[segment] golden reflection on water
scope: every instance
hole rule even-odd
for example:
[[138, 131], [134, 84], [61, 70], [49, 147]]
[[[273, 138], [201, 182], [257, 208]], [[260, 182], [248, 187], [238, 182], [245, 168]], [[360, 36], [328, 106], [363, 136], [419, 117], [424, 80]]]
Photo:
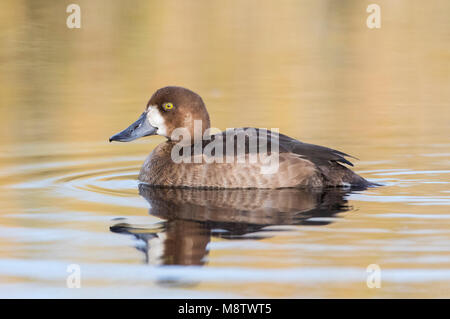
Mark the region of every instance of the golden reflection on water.
[[[139, 195], [134, 180], [140, 165], [149, 151], [163, 139], [155, 137], [127, 145], [107, 145], [109, 136], [135, 119], [155, 89], [167, 85], [181, 85], [196, 91], [204, 98], [214, 126], [220, 128], [247, 126], [273, 128], [304, 141], [337, 148], [361, 159], [355, 168], [365, 176], [388, 185], [350, 196], [350, 203], [355, 208], [338, 221], [321, 228], [306, 228], [262, 239], [270, 247], [260, 251], [249, 244], [237, 252], [232, 248], [210, 249], [207, 267], [239, 267], [253, 269], [307, 267], [354, 267], [363, 269], [372, 263], [379, 263], [383, 269], [418, 269], [447, 270], [450, 265], [448, 250], [449, 165], [450, 81], [450, 26], [448, 1], [376, 1], [382, 9], [382, 29], [370, 30], [365, 26], [367, 1], [159, 1], [80, 1], [83, 28], [76, 30], [66, 29], [65, 3], [60, 1], [5, 1], [0, 4], [0, 179], [1, 228], [5, 233], [0, 244], [0, 259], [54, 259], [70, 261], [73, 256], [87, 262], [106, 261], [133, 265], [140, 257], [114, 234], [102, 235], [108, 230], [104, 223], [115, 217], [140, 217], [156, 222], [147, 215], [147, 205]], [[247, 296], [287, 297], [305, 296], [348, 297], [449, 296], [449, 275], [438, 284], [433, 280], [389, 281], [380, 290], [368, 289], [363, 282], [335, 282], [312, 284], [255, 282], [244, 286], [238, 282], [203, 282], [190, 289], [206, 293], [226, 291]], [[67, 228], [106, 237], [118, 246], [81, 243], [71, 246], [53, 231]], [[10, 276], [0, 273], [0, 282], [23, 282], [25, 276]], [[50, 234], [33, 233], [41, 229], [50, 229]], [[241, 262], [236, 260], [242, 253], [247, 257]], [[212, 238], [220, 246], [224, 239]]]

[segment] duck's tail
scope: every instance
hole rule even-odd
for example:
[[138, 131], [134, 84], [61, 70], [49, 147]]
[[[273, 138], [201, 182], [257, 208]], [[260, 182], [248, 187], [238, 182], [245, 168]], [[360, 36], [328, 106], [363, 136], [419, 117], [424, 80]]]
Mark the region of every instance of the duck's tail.
[[335, 162], [330, 165], [319, 167], [322, 173], [324, 180], [325, 186], [340, 187], [346, 187], [359, 188], [363, 189], [371, 187], [382, 186], [382, 185], [377, 183], [371, 182], [367, 180], [361, 176], [357, 174], [350, 169], [338, 163]]

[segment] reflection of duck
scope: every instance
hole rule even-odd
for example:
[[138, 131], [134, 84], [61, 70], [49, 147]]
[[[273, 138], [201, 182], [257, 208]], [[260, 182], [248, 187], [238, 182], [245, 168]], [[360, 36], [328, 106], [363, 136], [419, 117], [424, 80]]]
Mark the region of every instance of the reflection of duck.
[[[210, 122], [209, 115], [203, 101], [199, 95], [187, 89], [179, 87], [166, 87], [156, 91], [151, 98], [144, 112], [138, 120], [123, 131], [111, 137], [110, 141], [128, 142], [143, 136], [156, 135], [164, 136], [169, 140], [156, 147], [144, 163], [139, 176], [139, 180], [150, 185], [181, 187], [224, 188], [266, 188], [270, 189], [292, 187], [308, 188], [330, 186], [368, 186], [372, 184], [342, 164], [353, 165], [346, 158], [348, 154], [326, 147], [304, 143], [284, 135], [260, 129], [248, 128], [229, 130], [213, 135], [209, 135]], [[173, 160], [180, 155], [180, 149], [184, 156], [183, 161]]]
[[[246, 190], [204, 190], [188, 188], [168, 188], [152, 187], [142, 184], [139, 187], [140, 193], [149, 203], [151, 207], [148, 213], [166, 220], [160, 228], [154, 230], [137, 227], [121, 222], [111, 227], [111, 231], [124, 234], [131, 234], [146, 244], [142, 247], [137, 247], [144, 252], [146, 257], [146, 262], [158, 262], [168, 265], [203, 265], [207, 254], [207, 246], [212, 236], [230, 239], [256, 239], [263, 238], [254, 234], [269, 225], [324, 225], [331, 222], [325, 219], [313, 220], [319, 217], [332, 217], [336, 214], [348, 210], [347, 202], [344, 197], [347, 193], [341, 189], [332, 189], [325, 191], [293, 189], [265, 190], [260, 189]], [[159, 256], [153, 256], [160, 261], [152, 260], [152, 256], [159, 252]]]

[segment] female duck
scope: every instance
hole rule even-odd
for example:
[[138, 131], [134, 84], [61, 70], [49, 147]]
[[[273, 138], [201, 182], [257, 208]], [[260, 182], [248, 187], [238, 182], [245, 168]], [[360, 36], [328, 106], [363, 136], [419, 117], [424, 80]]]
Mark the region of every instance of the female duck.
[[337, 187], [342, 186], [365, 187], [373, 185], [342, 164], [352, 165], [345, 157], [350, 155], [325, 147], [304, 143], [284, 135], [260, 129], [248, 128], [229, 130], [214, 135], [209, 133], [210, 123], [209, 116], [203, 101], [199, 95], [185, 88], [172, 86], [158, 89], [150, 99], [144, 112], [137, 121], [123, 131], [111, 137], [110, 141], [128, 142], [143, 136], [156, 135], [165, 136], [168, 140], [156, 147], [148, 157], [140, 171], [139, 178], [141, 182], [156, 186], [206, 188], [288, 188]]

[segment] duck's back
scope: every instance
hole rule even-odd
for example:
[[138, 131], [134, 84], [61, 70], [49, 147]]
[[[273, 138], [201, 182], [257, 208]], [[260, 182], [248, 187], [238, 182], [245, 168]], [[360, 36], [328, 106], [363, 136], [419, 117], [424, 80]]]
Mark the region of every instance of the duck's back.
[[[328, 148], [316, 145], [303, 143], [287, 136], [260, 129], [244, 128], [235, 130], [234, 135], [227, 131], [212, 136], [210, 140], [203, 142], [200, 154], [194, 153], [191, 147], [190, 162], [175, 163], [172, 159], [172, 151], [177, 143], [168, 141], [157, 146], [144, 163], [139, 176], [140, 181], [151, 185], [160, 186], [206, 188], [270, 188], [343, 186], [348, 185], [365, 187], [371, 184], [341, 164], [353, 165], [344, 157], [348, 154]], [[267, 169], [267, 161], [260, 159], [261, 150], [260, 145], [267, 145], [267, 156], [277, 156], [276, 169]], [[215, 152], [204, 152], [212, 142], [222, 141], [223, 149], [219, 157]], [[233, 151], [226, 153], [231, 141]], [[239, 148], [239, 142], [243, 142], [245, 146]], [[237, 157], [238, 153], [242, 156], [238, 161]], [[258, 144], [258, 148], [253, 147]]]

